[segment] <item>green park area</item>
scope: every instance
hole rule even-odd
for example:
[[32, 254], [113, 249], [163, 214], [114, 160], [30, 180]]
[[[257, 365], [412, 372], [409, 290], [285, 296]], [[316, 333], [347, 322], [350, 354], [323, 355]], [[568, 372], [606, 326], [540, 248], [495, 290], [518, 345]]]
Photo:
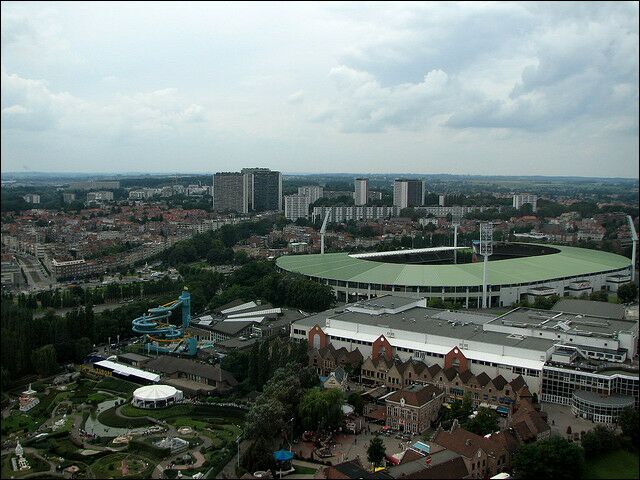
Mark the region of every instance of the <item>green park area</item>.
[[50, 468], [48, 463], [30, 454], [24, 454], [31, 468], [27, 470], [19, 471], [13, 471], [11, 461], [11, 457], [16, 455], [6, 455], [2, 457], [1, 478], [20, 478], [33, 473], [48, 471]]
[[620, 450], [602, 455], [595, 458], [586, 459], [585, 478], [592, 479], [635, 479], [639, 478], [639, 461], [638, 454], [628, 451]]
[[107, 479], [122, 478], [149, 478], [156, 464], [153, 460], [142, 456], [128, 453], [119, 453], [108, 455], [101, 458], [94, 462], [91, 469], [95, 478], [103, 478]]

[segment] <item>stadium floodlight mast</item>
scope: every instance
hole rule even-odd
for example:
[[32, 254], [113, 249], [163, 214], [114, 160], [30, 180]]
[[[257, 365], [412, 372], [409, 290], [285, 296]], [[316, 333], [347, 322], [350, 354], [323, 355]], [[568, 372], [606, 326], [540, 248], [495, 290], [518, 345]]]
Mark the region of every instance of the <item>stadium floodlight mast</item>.
[[460, 226], [461, 222], [461, 212], [457, 211], [456, 212], [452, 214], [452, 224], [454, 231], [454, 264], [457, 264], [457, 239], [458, 227]]
[[628, 221], [632, 239], [632, 249], [631, 272], [631, 279], [633, 283], [635, 280], [635, 274], [636, 256], [636, 252], [638, 237], [633, 221], [632, 216], [626, 216]]
[[320, 230], [321, 244], [321, 254], [324, 254], [325, 236], [328, 220], [331, 210], [327, 210], [323, 223]]
[[483, 294], [482, 307], [483, 309], [487, 308], [487, 272], [488, 258], [493, 252], [493, 223], [481, 223], [480, 228], [480, 253], [483, 257]]

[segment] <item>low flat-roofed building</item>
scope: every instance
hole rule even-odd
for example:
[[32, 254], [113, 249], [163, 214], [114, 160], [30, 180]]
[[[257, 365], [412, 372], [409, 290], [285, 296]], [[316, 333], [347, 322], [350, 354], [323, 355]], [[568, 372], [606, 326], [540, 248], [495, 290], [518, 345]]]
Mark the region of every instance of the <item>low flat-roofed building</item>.
[[600, 302], [578, 299], [561, 299], [552, 307], [552, 311], [578, 314], [613, 319], [623, 320], [625, 317], [625, 308], [623, 305], [606, 302]]
[[129, 365], [120, 364], [109, 360], [104, 360], [93, 363], [94, 370], [108, 376], [112, 376], [137, 383], [145, 385], [153, 383], [158, 383], [160, 380], [160, 375], [147, 371], [129, 366]]
[[225, 391], [234, 388], [238, 383], [231, 374], [217, 366], [210, 365], [187, 359], [169, 356], [160, 356], [149, 361], [145, 366], [150, 370], [162, 373], [167, 379], [184, 379], [214, 387], [219, 391]]
[[118, 355], [118, 360], [123, 363], [136, 367], [142, 367], [145, 363], [151, 359], [151, 357], [134, 353], [124, 353]]

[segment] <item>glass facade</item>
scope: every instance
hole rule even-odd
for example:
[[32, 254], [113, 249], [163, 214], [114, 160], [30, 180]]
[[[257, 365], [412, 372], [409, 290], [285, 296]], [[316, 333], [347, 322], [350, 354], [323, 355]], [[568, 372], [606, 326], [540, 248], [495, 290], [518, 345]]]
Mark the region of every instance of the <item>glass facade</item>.
[[585, 419], [600, 423], [615, 423], [623, 409], [629, 406], [634, 406], [635, 402], [634, 398], [629, 396], [617, 396], [601, 398], [589, 392], [577, 391], [572, 394], [572, 401], [571, 408], [573, 413]]

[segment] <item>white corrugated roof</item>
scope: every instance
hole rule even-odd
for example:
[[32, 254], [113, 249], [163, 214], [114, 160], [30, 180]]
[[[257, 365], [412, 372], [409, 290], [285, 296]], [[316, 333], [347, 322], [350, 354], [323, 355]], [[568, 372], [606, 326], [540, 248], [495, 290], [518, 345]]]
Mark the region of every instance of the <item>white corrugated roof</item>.
[[135, 376], [149, 380], [153, 382], [157, 382], [161, 379], [159, 375], [126, 365], [107, 360], [103, 360], [95, 363], [95, 365], [108, 369], [112, 371], [120, 374], [124, 376]]
[[235, 318], [239, 318], [244, 317], [261, 315], [276, 314], [280, 314], [283, 310], [280, 308], [274, 308], [270, 309], [260, 310], [255, 311], [240, 313], [228, 315], [227, 319]]
[[226, 314], [240, 311], [245, 310], [256, 307], [257, 305], [255, 302], [251, 301], [239, 305], [234, 307], [231, 307], [221, 311], [222, 314]]
[[254, 317], [247, 317], [233, 318], [229, 318], [224, 320], [223, 323], [242, 322], [251, 322], [260, 323], [266, 318], [263, 316], [256, 316]]

